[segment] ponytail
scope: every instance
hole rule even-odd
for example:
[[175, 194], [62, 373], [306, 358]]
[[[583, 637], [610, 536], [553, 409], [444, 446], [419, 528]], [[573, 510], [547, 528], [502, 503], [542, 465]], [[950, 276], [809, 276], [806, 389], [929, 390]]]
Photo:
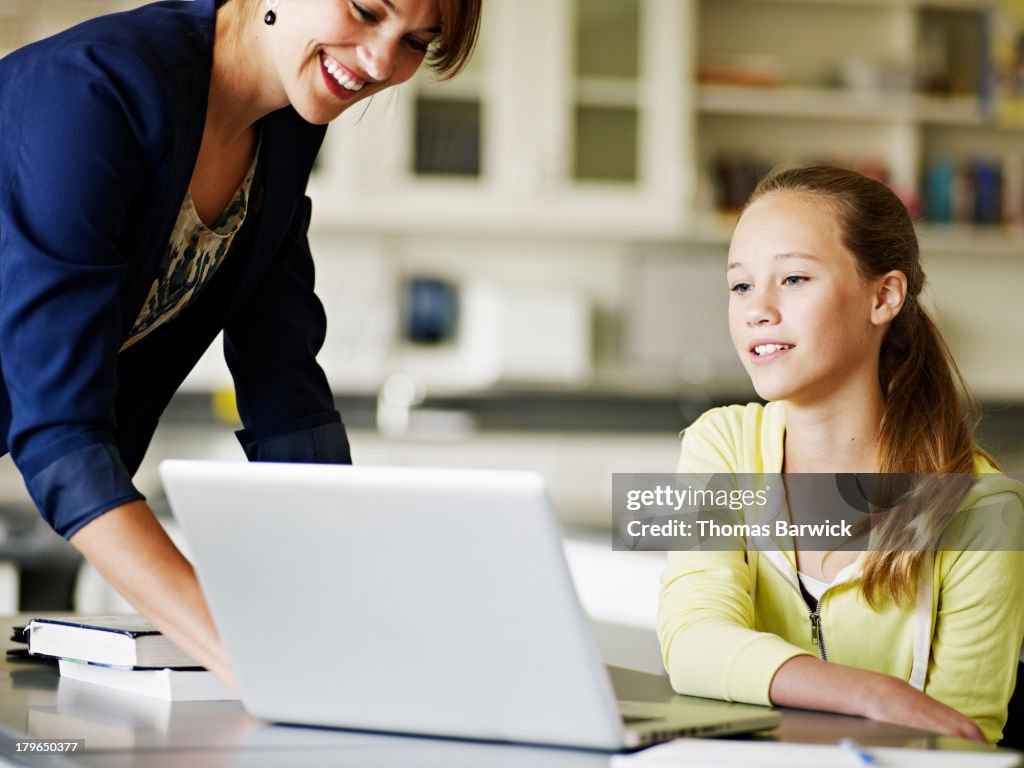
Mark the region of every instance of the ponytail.
[[977, 407], [967, 395], [968, 389], [937, 327], [916, 296], [910, 296], [890, 327], [882, 344], [879, 372], [885, 403], [879, 433], [878, 472], [941, 475], [923, 478], [898, 506], [884, 513], [874, 528], [876, 543], [865, 564], [861, 587], [869, 604], [876, 608], [878, 595], [886, 586], [896, 603], [910, 602], [915, 593], [915, 572], [924, 552], [932, 547], [974, 482], [973, 474], [975, 458], [980, 451], [972, 436], [977, 419]]

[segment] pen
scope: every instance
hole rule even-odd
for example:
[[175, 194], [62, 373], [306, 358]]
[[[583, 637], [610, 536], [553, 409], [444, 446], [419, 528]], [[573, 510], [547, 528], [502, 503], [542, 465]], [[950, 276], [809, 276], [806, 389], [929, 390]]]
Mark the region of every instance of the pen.
[[845, 762], [854, 768], [861, 768], [864, 766], [874, 766], [878, 764], [875, 756], [865, 750], [859, 743], [852, 739], [848, 738], [839, 739], [838, 746]]

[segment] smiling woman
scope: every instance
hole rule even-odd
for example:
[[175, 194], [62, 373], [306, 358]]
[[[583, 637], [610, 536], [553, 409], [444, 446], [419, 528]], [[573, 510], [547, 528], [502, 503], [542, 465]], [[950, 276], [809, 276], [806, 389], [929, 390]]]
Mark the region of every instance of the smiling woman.
[[480, 22], [480, 0], [292, 0], [281, 6], [281, 0], [227, 0], [218, 12], [218, 55], [227, 74], [229, 95], [244, 95], [247, 104], [286, 102], [310, 123], [328, 123], [353, 104], [387, 88], [405, 82], [424, 62], [440, 78], [452, 77], [464, 66], [472, 51]]
[[[447, 79], [455, 76], [469, 60], [475, 45], [481, 17], [481, 0], [439, 0], [437, 5], [441, 24], [436, 28], [428, 30], [429, 34], [422, 38], [414, 36], [407, 43], [415, 48], [422, 46], [426, 56], [425, 63], [440, 78]], [[393, 12], [397, 10], [395, 0], [368, 0], [357, 2], [342, 0], [333, 0], [333, 5], [346, 5], [369, 23], [379, 18], [373, 7], [381, 2], [387, 11]], [[274, 14], [274, 21], [269, 23], [264, 13], [264, 23], [271, 25], [276, 23], [277, 11], [281, 0], [218, 0], [218, 6], [231, 2], [241, 5], [248, 4], [247, 15], [250, 19], [264, 11]]]
[[455, 76], [474, 50], [481, 0], [196, 0], [157, 2], [129, 12], [98, 18], [16, 51], [0, 61], [0, 264], [0, 450], [10, 451], [38, 508], [52, 527], [79, 548], [116, 589], [182, 648], [230, 682], [232, 674], [190, 565], [170, 541], [132, 482], [162, 411], [186, 375], [221, 330], [244, 427], [237, 435], [249, 460], [349, 463], [348, 438], [316, 356], [325, 337], [325, 313], [313, 290], [314, 269], [307, 238], [311, 206], [304, 190], [328, 123], [356, 102], [409, 79], [424, 62], [441, 77]]

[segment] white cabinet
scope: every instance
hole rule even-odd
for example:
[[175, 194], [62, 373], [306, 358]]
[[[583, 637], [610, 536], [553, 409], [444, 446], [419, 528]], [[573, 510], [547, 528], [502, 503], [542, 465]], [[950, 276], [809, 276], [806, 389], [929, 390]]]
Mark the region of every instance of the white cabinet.
[[[497, 376], [478, 372], [481, 356], [466, 344], [405, 352], [398, 330], [403, 280], [438, 276], [464, 287], [486, 282], [515, 294], [568, 295], [591, 320], [594, 376], [537, 377], [544, 386], [632, 388], [661, 392], [734, 390], [746, 381], [725, 345], [725, 328], [707, 319], [721, 316], [720, 285], [710, 283], [736, 217], [719, 209], [738, 206], [758, 174], [774, 164], [818, 160], [851, 164], [885, 173], [906, 200], [936, 221], [935, 179], [945, 172], [948, 218], [970, 219], [971, 168], [999, 167], [1010, 226], [959, 222], [921, 226], [923, 251], [945, 331], [980, 394], [1009, 399], [1024, 394], [1020, 367], [1005, 358], [1024, 317], [1006, 294], [1019, 278], [1019, 255], [1024, 246], [1024, 129], [996, 125], [986, 94], [987, 41], [1013, 42], [997, 22], [1015, 0], [486, 0], [479, 48], [467, 71], [449, 83], [433, 83], [428, 72], [345, 113], [330, 129], [309, 189], [314, 200], [313, 237], [332, 333], [322, 358], [337, 388], [373, 392], [391, 370], [413, 371], [461, 390], [491, 387]], [[96, 13], [138, 4], [138, 0], [0, 0], [0, 50], [11, 48]]]
[[[614, 238], [620, 241], [723, 242], [727, 232], [712, 213], [724, 203], [734, 207], [751, 175], [779, 163], [821, 160], [867, 166], [883, 172], [912, 206], [928, 196], [929, 172], [945, 159], [950, 173], [984, 155], [1019, 177], [1014, 194], [1024, 199], [1024, 154], [1020, 151], [1021, 129], [995, 127], [986, 94], [989, 43], [1009, 44], [993, 9], [1009, 6], [1008, 0], [486, 0], [479, 49], [466, 72], [450, 82], [436, 83], [425, 70], [410, 83], [353, 108], [331, 127], [310, 190], [316, 204], [316, 225], [324, 231], [348, 234], [527, 234], [532, 237]], [[9, 49], [94, 14], [137, 5], [139, 0], [8, 0], [0, 5], [0, 48]], [[932, 238], [954, 252], [973, 247], [972, 229], [960, 227], [955, 238]], [[1016, 249], [1014, 239], [988, 234], [984, 243]], [[937, 218], [935, 201], [924, 201], [929, 220]], [[1009, 217], [1024, 223], [1024, 209]]]
[[[1004, 160], [1018, 151], [1022, 130], [995, 127], [985, 98], [990, 48], [1008, 44], [996, 9], [1013, 5], [1006, 0], [486, 0], [479, 49], [468, 69], [453, 81], [437, 84], [425, 70], [410, 83], [354, 108], [331, 128], [313, 187], [320, 223], [347, 231], [452, 231], [530, 228], [531, 233], [687, 239], [721, 192], [716, 169], [729, 156], [750, 156], [766, 165], [815, 159], [877, 164], [908, 198], [919, 196], [929, 160], [943, 154], [958, 162], [983, 152]], [[7, 50], [93, 15], [139, 5], [141, 0], [6, 0], [0, 4], [0, 50]]]
[[[1015, 210], [999, 217], [1024, 222], [1024, 159], [1019, 150], [1022, 129], [996, 127], [987, 93], [988, 44], [997, 29], [992, 3], [979, 0], [488, 0], [478, 53], [469, 70], [451, 82], [438, 84], [424, 72], [408, 85], [343, 118], [330, 130], [319, 173], [312, 184], [320, 225], [338, 232], [512, 233], [631, 240], [724, 242], [728, 229], [713, 212], [737, 205], [752, 176], [778, 164], [818, 160], [853, 165], [885, 176], [913, 209], [923, 209], [929, 220], [974, 218], [961, 189], [959, 209], [941, 213], [934, 192], [938, 171], [969, 177], [981, 156], [1018, 177]], [[938, 247], [954, 252], [972, 248], [974, 229], [961, 227], [954, 238], [926, 233]], [[995, 241], [988, 226], [985, 248], [1017, 249], [1016, 237], [1000, 229]], [[952, 176], [946, 193], [957, 197]]]

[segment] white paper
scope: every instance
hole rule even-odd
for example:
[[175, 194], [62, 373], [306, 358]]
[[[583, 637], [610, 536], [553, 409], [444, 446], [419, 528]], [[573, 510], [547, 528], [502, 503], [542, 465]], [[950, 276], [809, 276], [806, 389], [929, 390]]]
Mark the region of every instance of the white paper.
[[[615, 755], [610, 763], [615, 768], [658, 768], [662, 766], [684, 766], [688, 768], [748, 768], [755, 765], [762, 768], [834, 768], [847, 765], [846, 757], [837, 746], [798, 744], [781, 742], [746, 740], [677, 739], [630, 755]], [[876, 759], [878, 768], [1009, 768], [1020, 765], [1019, 754], [1006, 751], [962, 751], [909, 749], [885, 747], [864, 747]]]

